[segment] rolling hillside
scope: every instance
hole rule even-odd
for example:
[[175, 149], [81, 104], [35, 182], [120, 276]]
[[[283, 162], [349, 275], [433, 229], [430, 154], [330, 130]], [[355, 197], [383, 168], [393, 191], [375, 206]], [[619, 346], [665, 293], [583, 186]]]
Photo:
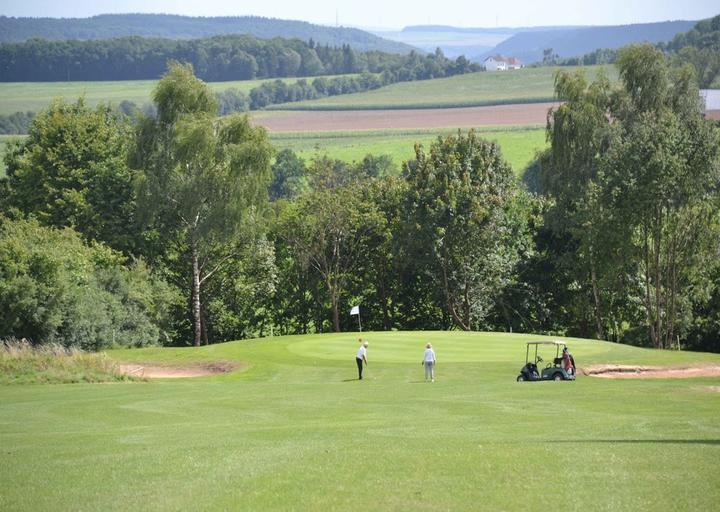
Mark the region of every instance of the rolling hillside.
[[474, 56], [474, 60], [481, 61], [487, 56], [498, 54], [513, 56], [518, 58], [526, 64], [541, 61], [544, 49], [551, 48], [562, 58], [585, 54], [599, 48], [618, 48], [632, 43], [645, 42], [655, 43], [672, 40], [675, 35], [688, 30], [695, 25], [696, 21], [667, 21], [669, 22], [637, 24], [620, 26], [602, 26], [518, 33], [504, 41], [488, 52]]
[[[274, 105], [269, 109], [278, 110], [339, 110], [413, 108], [439, 108], [547, 102], [554, 99], [554, 74], [560, 68], [548, 67], [522, 69], [505, 73], [480, 72], [438, 79], [398, 83], [367, 92], [343, 95], [292, 103]], [[602, 68], [612, 81], [617, 79], [617, 72], [614, 66], [589, 66], [584, 68], [587, 78], [592, 80]], [[574, 68], [565, 66], [562, 70], [572, 72]]]
[[83, 18], [16, 18], [0, 16], [0, 42], [21, 42], [33, 38], [42, 38], [50, 40], [60, 40], [77, 39], [81, 40], [104, 39], [132, 36], [157, 37], [176, 39], [195, 39], [230, 34], [247, 34], [264, 39], [279, 37], [300, 39], [304, 41], [311, 39], [323, 45], [337, 46], [348, 45], [360, 51], [375, 50], [393, 53], [407, 53], [412, 50], [411, 46], [398, 42], [386, 40], [370, 33], [354, 28], [321, 26], [306, 22], [249, 16], [243, 17], [195, 17], [161, 14], [109, 14]]

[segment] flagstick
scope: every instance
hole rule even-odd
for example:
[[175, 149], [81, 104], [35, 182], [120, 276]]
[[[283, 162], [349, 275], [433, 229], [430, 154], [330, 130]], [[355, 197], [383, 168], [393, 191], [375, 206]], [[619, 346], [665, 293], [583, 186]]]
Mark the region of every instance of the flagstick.
[[359, 331], [362, 332], [362, 328], [361, 323], [360, 314], [358, 311], [358, 317]]

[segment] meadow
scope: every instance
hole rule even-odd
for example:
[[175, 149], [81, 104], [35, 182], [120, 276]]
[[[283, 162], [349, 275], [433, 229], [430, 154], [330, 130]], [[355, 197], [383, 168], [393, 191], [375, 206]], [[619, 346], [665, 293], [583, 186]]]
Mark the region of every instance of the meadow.
[[439, 108], [481, 106], [507, 104], [548, 102], [554, 100], [554, 77], [558, 70], [572, 72], [583, 69], [588, 79], [593, 80], [602, 69], [611, 80], [617, 80], [618, 74], [615, 66], [588, 66], [583, 68], [577, 67], [546, 67], [528, 68], [503, 72], [480, 72], [438, 79], [398, 83], [370, 91], [299, 102], [273, 105], [267, 108], [274, 110], [343, 110], [409, 108]]
[[[616, 380], [581, 377], [575, 382], [515, 383], [515, 377], [524, 361], [526, 341], [540, 337], [516, 334], [441, 332], [364, 333], [370, 344], [365, 379], [357, 382], [354, 359], [357, 334], [349, 333], [268, 338], [193, 348], [109, 351], [112, 359], [171, 366], [223, 360], [243, 364], [242, 370], [214, 377], [114, 384], [12, 385], [0, 387], [0, 436], [2, 443], [0, 509], [5, 510], [513, 510], [714, 510], [720, 498], [720, 474], [716, 468], [720, 450], [720, 395], [717, 379]], [[579, 366], [597, 363], [658, 364], [720, 363], [720, 355], [658, 351], [596, 341], [567, 340]], [[420, 362], [426, 341], [432, 341], [438, 356], [436, 383], [424, 383]]]
[[[368, 154], [376, 156], [386, 155], [390, 157], [398, 168], [407, 160], [414, 158], [414, 144], [421, 143], [427, 151], [430, 145], [438, 136], [457, 133], [457, 130], [439, 130], [378, 130], [347, 132], [326, 132], [270, 133], [271, 140], [278, 149], [291, 149], [307, 161], [319, 155], [326, 155], [332, 158], [349, 162], [360, 161]], [[534, 159], [537, 152], [546, 147], [545, 130], [534, 127], [499, 128], [495, 127], [478, 127], [477, 132], [484, 138], [498, 143], [506, 160], [511, 164], [517, 175]]]
[[[5, 115], [20, 111], [28, 111], [37, 112], [46, 107], [55, 98], [63, 98], [68, 101], [74, 101], [82, 95], [90, 106], [109, 102], [116, 105], [125, 100], [131, 101], [140, 107], [151, 102], [151, 94], [158, 81], [154, 80], [129, 80], [127, 81], [67, 82], [22, 82], [0, 83], [0, 115]], [[235, 88], [247, 94], [252, 89], [266, 82], [276, 80], [260, 79], [256, 80], [230, 81], [226, 82], [208, 82], [209, 87], [216, 92], [220, 92], [230, 88]], [[282, 78], [284, 82], [293, 83], [303, 77]], [[335, 74], [326, 78], [335, 78]], [[308, 80], [312, 80], [316, 77], [309, 77]]]

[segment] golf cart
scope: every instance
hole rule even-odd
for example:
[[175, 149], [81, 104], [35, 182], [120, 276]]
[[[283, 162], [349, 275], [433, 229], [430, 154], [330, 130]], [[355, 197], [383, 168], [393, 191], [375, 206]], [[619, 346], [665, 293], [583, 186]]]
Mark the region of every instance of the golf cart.
[[[571, 380], [575, 380], [575, 370], [574, 361], [572, 361], [572, 368], [568, 372], [562, 365], [563, 358], [560, 351], [567, 349], [567, 345], [563, 342], [557, 341], [533, 341], [527, 343], [526, 354], [526, 361], [517, 378], [518, 382], [528, 381], [555, 380], [553, 381]], [[542, 358], [538, 353], [539, 346], [547, 346], [554, 347], [556, 351], [555, 357], [552, 362], [547, 362], [546, 366], [539, 371], [538, 364], [544, 362]], [[532, 352], [533, 358], [529, 358]]]

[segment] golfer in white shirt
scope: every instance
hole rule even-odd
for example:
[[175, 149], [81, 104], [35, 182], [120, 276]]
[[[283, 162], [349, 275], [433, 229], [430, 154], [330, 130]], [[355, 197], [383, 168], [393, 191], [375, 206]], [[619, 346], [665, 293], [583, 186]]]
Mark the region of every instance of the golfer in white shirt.
[[367, 340], [364, 342], [360, 339], [361, 345], [357, 353], [356, 358], [356, 362], [358, 370], [358, 374], [359, 376], [358, 380], [362, 380], [363, 362], [365, 363], [365, 366], [367, 366], [367, 359], [366, 355], [368, 344]]
[[434, 382], [434, 367], [436, 362], [436, 358], [435, 353], [432, 347], [431, 343], [427, 343], [425, 353], [424, 351], [423, 363], [425, 370], [425, 381], [427, 382], [428, 378], [430, 378], [431, 382]]

